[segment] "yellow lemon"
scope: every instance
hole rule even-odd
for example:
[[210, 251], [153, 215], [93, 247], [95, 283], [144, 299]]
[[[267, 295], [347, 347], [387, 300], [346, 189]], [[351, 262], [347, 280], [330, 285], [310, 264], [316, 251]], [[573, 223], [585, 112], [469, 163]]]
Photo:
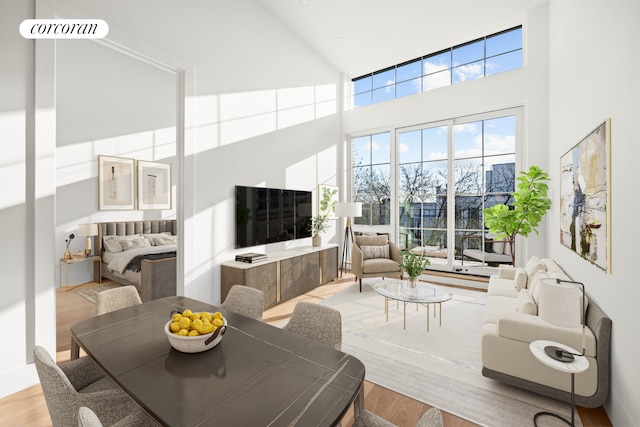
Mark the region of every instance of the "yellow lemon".
[[174, 322], [179, 322], [180, 318], [181, 320], [182, 315], [179, 313], [174, 313], [172, 316], [173, 323]]
[[203, 323], [200, 319], [197, 319], [193, 320], [190, 326], [190, 329], [193, 330], [199, 330]]
[[220, 319], [220, 320], [222, 319], [222, 315], [221, 312], [217, 311], [212, 314], [212, 318], [215, 319]]
[[206, 324], [211, 324], [212, 322], [212, 320], [210, 319], [203, 319], [202, 322]]
[[187, 317], [191, 316], [192, 312], [191, 310], [187, 309], [183, 311], [182, 315], [183, 317]]
[[217, 319], [213, 319], [212, 324], [217, 327], [222, 326], [224, 324], [223, 320], [219, 319], [215, 318]]
[[200, 317], [201, 317], [199, 313], [192, 313], [189, 317], [193, 320], [200, 319]]
[[208, 323], [202, 323], [200, 327], [199, 329], [198, 327], [198, 332], [202, 335], [208, 334], [213, 332], [214, 330], [214, 328], [212, 324]]
[[178, 332], [181, 329], [179, 323], [177, 322], [172, 322], [170, 325], [170, 331], [174, 333]]
[[200, 335], [198, 331], [196, 330], [191, 330], [188, 332], [188, 336], [198, 336]]
[[188, 330], [186, 329], [180, 329], [177, 334], [177, 335], [182, 336], [187, 336], [188, 332]]
[[201, 314], [201, 318], [203, 321], [204, 322], [207, 320], [209, 320], [209, 323], [212, 319], [212, 317], [210, 313], [206, 312], [202, 312]]
[[179, 324], [182, 330], [183, 329], [189, 329], [191, 323], [191, 319], [188, 317], [184, 317], [184, 316], [180, 319]]

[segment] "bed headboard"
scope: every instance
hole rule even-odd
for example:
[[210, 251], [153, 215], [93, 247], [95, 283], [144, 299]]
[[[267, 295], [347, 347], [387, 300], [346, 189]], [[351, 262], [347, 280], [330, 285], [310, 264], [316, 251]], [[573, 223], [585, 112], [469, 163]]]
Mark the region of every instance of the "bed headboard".
[[94, 248], [96, 254], [102, 254], [102, 237], [109, 235], [116, 235], [151, 234], [169, 232], [173, 235], [177, 235], [177, 220], [140, 220], [142, 221], [108, 222], [98, 223], [98, 235], [94, 237]]

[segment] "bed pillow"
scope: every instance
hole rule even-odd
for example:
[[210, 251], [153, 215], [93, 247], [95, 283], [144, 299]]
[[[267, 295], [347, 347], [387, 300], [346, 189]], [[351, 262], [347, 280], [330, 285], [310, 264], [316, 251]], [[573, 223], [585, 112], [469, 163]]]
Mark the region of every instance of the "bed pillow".
[[123, 243], [133, 240], [143, 239], [145, 238], [138, 234], [131, 235], [127, 235], [123, 236], [119, 235], [109, 235], [103, 237], [103, 246], [107, 252], [120, 252], [128, 249], [125, 249], [126, 244]]
[[177, 236], [171, 235], [166, 235], [162, 236], [154, 237], [151, 242], [154, 246], [156, 246], [177, 245]]
[[363, 259], [387, 258], [388, 259], [390, 257], [389, 252], [389, 245], [371, 246], [360, 246], [363, 254]]
[[120, 240], [120, 244], [124, 252], [125, 251], [147, 247], [151, 247], [150, 243], [146, 238], [142, 236], [138, 236], [138, 237], [134, 239]]
[[[143, 234], [144, 237], [147, 238], [151, 245], [154, 246], [159, 245], [155, 243], [155, 239], [158, 238], [163, 238], [168, 236], [172, 236], [170, 232], [163, 232], [163, 233]], [[161, 243], [162, 246], [165, 243]]]

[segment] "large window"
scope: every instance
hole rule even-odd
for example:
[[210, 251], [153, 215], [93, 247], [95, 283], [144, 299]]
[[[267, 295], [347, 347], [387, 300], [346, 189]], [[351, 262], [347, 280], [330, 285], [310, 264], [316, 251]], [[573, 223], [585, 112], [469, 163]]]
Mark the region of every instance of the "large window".
[[440, 87], [451, 85], [515, 69], [522, 68], [522, 27], [517, 27], [494, 34], [396, 65], [356, 78], [352, 80], [352, 109], [426, 91]]
[[354, 219], [355, 224], [368, 225], [390, 225], [391, 179], [390, 161], [391, 145], [390, 132], [377, 134], [359, 137], [352, 140], [352, 168], [353, 188], [352, 201], [362, 203], [362, 217]]
[[[484, 208], [500, 203], [511, 204], [510, 193], [515, 189], [516, 148], [519, 108], [405, 128], [395, 130], [395, 144], [391, 144], [391, 132], [352, 138], [352, 179], [353, 191], [351, 200], [363, 202], [363, 217], [354, 219], [357, 226], [397, 225], [397, 241], [410, 249], [420, 246], [431, 259], [431, 268], [452, 270], [463, 264], [466, 270], [488, 265], [481, 260], [462, 259], [463, 248], [483, 248], [488, 237], [482, 214]], [[381, 231], [396, 233], [393, 229], [382, 227]]]

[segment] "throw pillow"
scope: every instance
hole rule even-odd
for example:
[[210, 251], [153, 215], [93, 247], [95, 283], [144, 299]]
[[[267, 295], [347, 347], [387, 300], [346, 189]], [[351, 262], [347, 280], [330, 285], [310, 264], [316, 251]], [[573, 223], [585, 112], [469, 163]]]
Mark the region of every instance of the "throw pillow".
[[519, 291], [526, 288], [527, 287], [528, 277], [526, 272], [525, 269], [518, 267], [515, 271], [514, 279], [515, 287], [516, 290]]
[[529, 291], [535, 303], [538, 304], [539, 302], [539, 298], [540, 290], [541, 286], [539, 286], [540, 280], [544, 279], [549, 277], [548, 273], [544, 270], [540, 270], [536, 272], [536, 273], [530, 281]]
[[360, 246], [363, 253], [363, 260], [369, 259], [380, 258], [389, 258], [389, 245], [373, 246]]
[[527, 289], [522, 289], [518, 295], [517, 302], [516, 310], [521, 313], [531, 315], [537, 315], [537, 307], [531, 295]]
[[177, 236], [170, 235], [166, 235], [164, 236], [156, 237], [152, 239], [151, 243], [155, 246], [177, 245]]
[[111, 237], [107, 235], [103, 241], [103, 246], [106, 252], [121, 252], [122, 248], [118, 240], [114, 239], [106, 239], [106, 237]]
[[535, 275], [539, 271], [546, 271], [545, 265], [541, 262], [539, 258], [533, 255], [528, 261], [525, 267], [525, 269], [528, 278], [527, 287], [531, 289], [532, 281]]
[[168, 236], [172, 236], [170, 232], [161, 232], [163, 233], [143, 234], [143, 236], [147, 238], [152, 246], [156, 246], [155, 239], [158, 238], [163, 238]]

